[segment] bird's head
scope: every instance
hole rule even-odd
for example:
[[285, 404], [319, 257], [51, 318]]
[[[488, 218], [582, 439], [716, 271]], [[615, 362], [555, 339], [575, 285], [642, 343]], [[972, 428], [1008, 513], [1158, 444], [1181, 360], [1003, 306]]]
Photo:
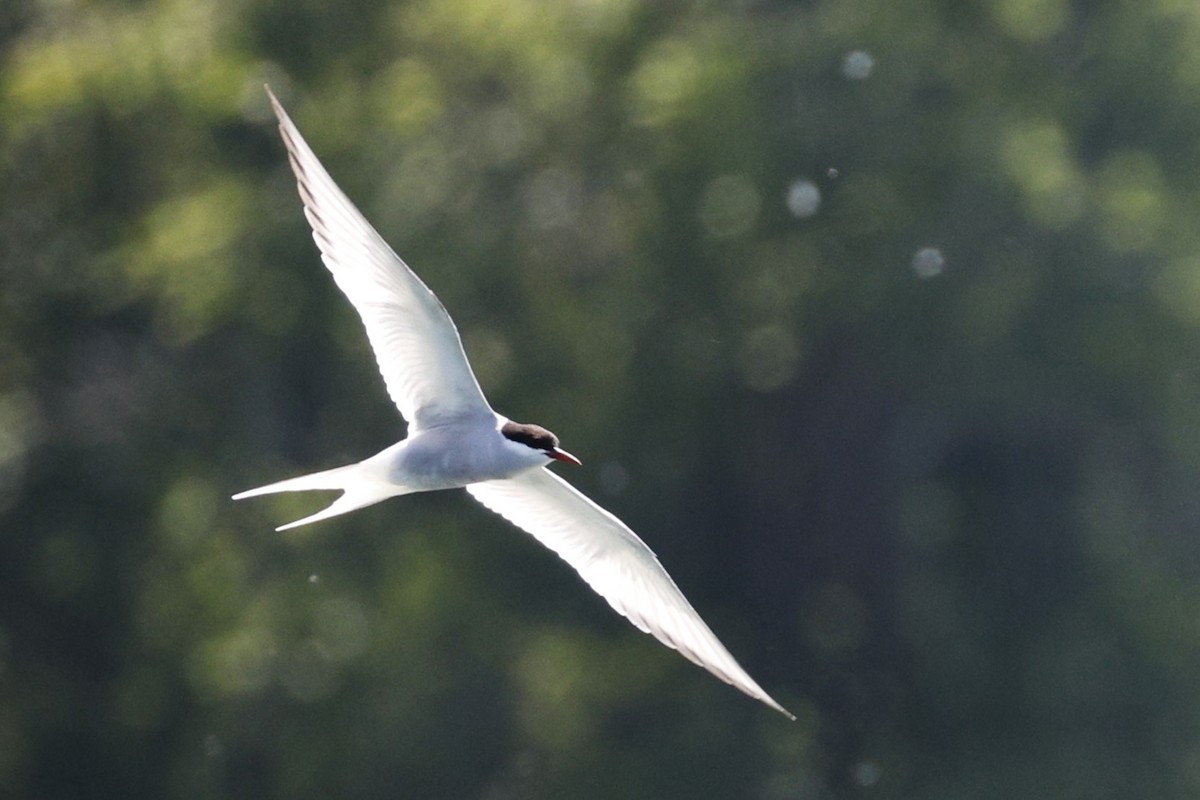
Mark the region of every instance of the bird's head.
[[559, 441], [557, 436], [548, 430], [538, 425], [518, 423], [508, 421], [499, 429], [504, 437], [514, 442], [542, 452], [548, 458], [580, 466], [582, 461], [559, 447]]

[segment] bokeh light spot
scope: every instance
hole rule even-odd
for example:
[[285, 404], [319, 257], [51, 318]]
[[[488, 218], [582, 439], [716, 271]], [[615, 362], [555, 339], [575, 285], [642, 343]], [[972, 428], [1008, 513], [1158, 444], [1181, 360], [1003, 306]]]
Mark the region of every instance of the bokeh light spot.
[[1079, 219], [1085, 208], [1086, 184], [1072, 153], [1072, 144], [1065, 129], [1055, 120], [1023, 120], [1007, 128], [1002, 134], [1001, 161], [1010, 177], [1021, 191], [1029, 215], [1042, 226], [1054, 230], [1063, 228]]
[[660, 125], [671, 121], [681, 114], [700, 91], [703, 70], [695, 52], [685, 41], [669, 40], [660, 43], [653, 48], [638, 69], [633, 78], [633, 97], [636, 114], [644, 124]]
[[919, 250], [912, 259], [912, 269], [919, 278], [927, 279], [941, 275], [945, 266], [945, 259], [940, 249], [932, 247], [926, 247]]
[[802, 219], [814, 216], [820, 208], [822, 198], [820, 190], [812, 181], [802, 179], [792, 183], [787, 192], [786, 203], [790, 213], [795, 217]]
[[846, 54], [842, 63], [842, 75], [850, 80], [862, 80], [868, 78], [874, 69], [875, 63], [873, 56], [863, 50], [855, 50]]

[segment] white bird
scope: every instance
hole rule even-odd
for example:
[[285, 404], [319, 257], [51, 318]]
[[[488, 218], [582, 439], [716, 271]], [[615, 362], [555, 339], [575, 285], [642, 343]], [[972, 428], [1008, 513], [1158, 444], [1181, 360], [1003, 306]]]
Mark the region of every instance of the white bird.
[[408, 438], [361, 462], [274, 483], [234, 495], [234, 500], [272, 493], [315, 490], [340, 490], [344, 493], [325, 510], [278, 528], [282, 530], [326, 519], [403, 494], [462, 487], [485, 506], [529, 533], [569, 563], [597, 593], [633, 624], [739, 690], [795, 720], [746, 673], [691, 606], [645, 543], [626, 525], [544, 467], [554, 460], [579, 465], [580, 461], [559, 447], [558, 437], [540, 426], [516, 423], [492, 411], [470, 367], [454, 323], [438, 299], [385, 242], [329, 176], [271, 90], [267, 87], [316, 245], [327, 268], [362, 319], [390, 397], [408, 423]]

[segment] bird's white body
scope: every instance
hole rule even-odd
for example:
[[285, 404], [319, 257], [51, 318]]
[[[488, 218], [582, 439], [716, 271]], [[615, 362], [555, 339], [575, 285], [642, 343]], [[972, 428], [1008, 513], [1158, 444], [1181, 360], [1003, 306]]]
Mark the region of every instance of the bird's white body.
[[518, 424], [491, 410], [472, 372], [454, 324], [442, 304], [375, 231], [329, 176], [268, 88], [316, 244], [335, 281], [360, 314], [390, 396], [409, 423], [408, 438], [361, 462], [267, 485], [235, 495], [237, 499], [278, 492], [339, 489], [343, 494], [325, 510], [279, 528], [283, 530], [332, 517], [402, 494], [464, 487], [475, 499], [534, 536], [575, 568], [587, 583], [636, 626], [740, 690], [795, 719], [750, 678], [693, 609], [650, 550], [632, 530], [544, 467], [554, 460], [578, 464], [578, 460], [558, 447], [557, 437], [539, 426]]
[[493, 420], [470, 419], [445, 423], [434, 428], [414, 431], [405, 439], [361, 462], [271, 484], [237, 494], [234, 499], [287, 491], [342, 490], [345, 494], [324, 511], [278, 528], [284, 530], [342, 514], [392, 497], [410, 493], [460, 488], [474, 483], [511, 478], [519, 473], [548, 464], [552, 459], [541, 452], [510, 440], [499, 432], [508, 419], [493, 413]]
[[499, 431], [507, 420], [497, 415], [496, 423], [489, 426], [472, 422], [448, 424], [441, 427], [419, 431], [384, 453], [391, 453], [391, 472], [389, 477], [393, 482], [422, 491], [462, 487], [477, 482], [510, 478], [521, 472], [549, 464], [551, 460], [542, 453], [507, 439]]

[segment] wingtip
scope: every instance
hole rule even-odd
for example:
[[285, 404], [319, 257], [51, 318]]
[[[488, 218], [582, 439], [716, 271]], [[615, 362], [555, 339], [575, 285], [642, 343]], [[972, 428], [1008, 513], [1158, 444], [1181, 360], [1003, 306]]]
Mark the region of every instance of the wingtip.
[[797, 716], [785, 708], [759, 687], [759, 693], [755, 694], [748, 694], [771, 708], [779, 712], [793, 722], [797, 720]]
[[791, 722], [797, 722], [797, 716], [772, 700], [768, 704], [787, 718]]
[[272, 106], [274, 112], [281, 120], [287, 117], [286, 113], [277, 97], [272, 90], [269, 84], [264, 84], [264, 89]]

